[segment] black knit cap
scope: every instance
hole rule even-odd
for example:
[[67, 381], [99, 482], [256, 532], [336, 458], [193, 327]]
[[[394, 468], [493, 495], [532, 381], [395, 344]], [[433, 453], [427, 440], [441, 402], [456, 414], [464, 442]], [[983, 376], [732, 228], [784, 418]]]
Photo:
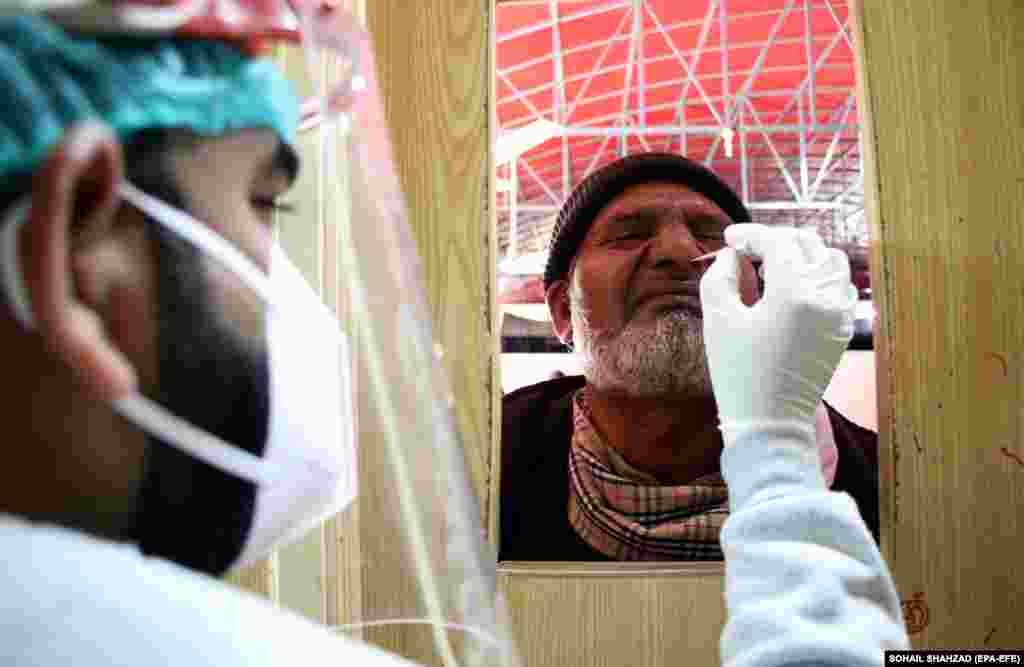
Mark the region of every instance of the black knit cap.
[[752, 218], [738, 196], [710, 170], [695, 162], [676, 154], [655, 152], [628, 155], [604, 166], [590, 175], [578, 185], [561, 207], [553, 232], [544, 277], [545, 292], [556, 281], [565, 278], [580, 246], [596, 217], [605, 206], [630, 186], [653, 182], [679, 183], [713, 201], [735, 222], [748, 222]]

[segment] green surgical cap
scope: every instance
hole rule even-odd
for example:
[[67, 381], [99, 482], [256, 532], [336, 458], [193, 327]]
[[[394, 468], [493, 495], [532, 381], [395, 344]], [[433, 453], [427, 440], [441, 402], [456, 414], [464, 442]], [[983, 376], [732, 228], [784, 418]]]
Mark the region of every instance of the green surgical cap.
[[126, 137], [142, 129], [183, 128], [203, 136], [216, 136], [247, 128], [270, 128], [285, 142], [293, 145], [299, 116], [298, 103], [290, 83], [270, 60], [252, 58], [230, 45], [218, 41], [170, 39], [99, 38], [68, 32], [43, 17], [19, 16], [0, 20], [0, 179], [33, 171], [69, 128], [82, 120], [101, 120], [113, 128], [119, 136]]

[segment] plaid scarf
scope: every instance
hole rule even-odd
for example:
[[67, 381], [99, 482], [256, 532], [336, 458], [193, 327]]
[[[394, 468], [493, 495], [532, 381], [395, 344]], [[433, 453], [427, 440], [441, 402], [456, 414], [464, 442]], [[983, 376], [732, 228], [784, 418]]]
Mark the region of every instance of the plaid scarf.
[[[584, 387], [573, 396], [573, 432], [569, 455], [570, 490], [568, 508], [569, 522], [584, 541], [602, 554], [621, 561], [723, 560], [718, 535], [728, 515], [728, 497], [726, 484], [719, 473], [710, 474], [683, 485], [661, 485], [651, 476], [630, 466], [617, 450], [607, 444], [593, 424]], [[826, 482], [831, 486], [835, 473], [836, 450], [828, 415], [820, 404], [816, 423]]]

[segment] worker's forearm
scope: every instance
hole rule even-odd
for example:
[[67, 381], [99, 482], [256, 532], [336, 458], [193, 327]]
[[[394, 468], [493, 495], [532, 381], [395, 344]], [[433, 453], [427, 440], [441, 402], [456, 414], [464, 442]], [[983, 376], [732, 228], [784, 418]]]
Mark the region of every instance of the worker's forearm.
[[762, 432], [742, 435], [722, 455], [722, 470], [730, 489], [731, 514], [720, 536], [726, 559], [726, 598], [729, 618], [721, 640], [722, 663], [730, 667], [796, 665], [803, 664], [857, 666], [882, 665], [883, 650], [909, 648], [898, 598], [890, 573], [853, 500], [846, 494], [826, 490], [815, 449], [794, 434]]

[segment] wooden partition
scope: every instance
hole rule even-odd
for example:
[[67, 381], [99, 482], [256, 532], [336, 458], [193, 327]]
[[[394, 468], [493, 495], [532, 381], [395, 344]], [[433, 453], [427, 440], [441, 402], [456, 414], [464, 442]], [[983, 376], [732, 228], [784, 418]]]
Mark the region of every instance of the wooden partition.
[[490, 143], [489, 105], [490, 67], [488, 44], [490, 3], [449, 0], [419, 0], [415, 2], [367, 2], [367, 21], [374, 40], [385, 107], [399, 173], [409, 208], [411, 225], [421, 255], [436, 339], [445, 347], [445, 365], [456, 401], [457, 420], [467, 447], [466, 458], [473, 484], [480, 498], [486, 498], [491, 446], [491, 381], [495, 359], [490, 305], [495, 262], [492, 252], [489, 201]]
[[882, 494], [882, 541], [904, 603], [915, 647], [1024, 647], [1024, 585], [1020, 570], [1024, 557], [1024, 111], [1024, 6], [1019, 0], [904, 2], [862, 0], [857, 12], [860, 49], [861, 118], [867, 156], [866, 198], [873, 227], [873, 281], [879, 314], [879, 373]]
[[509, 563], [499, 565], [499, 586], [506, 597], [524, 666], [655, 667], [675, 665], [718, 665], [718, 640], [726, 617], [723, 599], [723, 566], [719, 563]]

